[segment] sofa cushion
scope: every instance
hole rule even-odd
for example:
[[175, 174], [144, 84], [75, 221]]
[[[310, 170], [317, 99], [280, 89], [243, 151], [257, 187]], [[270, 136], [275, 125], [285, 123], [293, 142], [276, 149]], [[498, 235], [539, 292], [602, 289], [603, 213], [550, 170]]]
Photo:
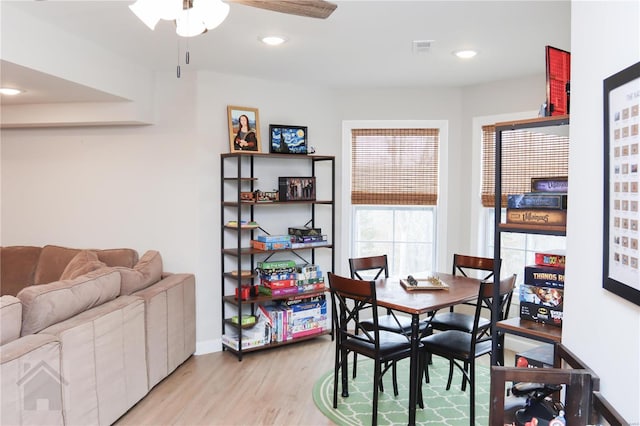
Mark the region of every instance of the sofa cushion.
[[139, 258], [136, 250], [125, 248], [118, 248], [114, 249], [95, 250], [100, 261], [104, 262], [107, 266], [114, 267], [118, 266], [131, 268], [138, 263]]
[[0, 297], [0, 345], [3, 345], [20, 337], [21, 324], [22, 318], [22, 305], [19, 299], [10, 295], [7, 295]]
[[59, 280], [67, 280], [76, 278], [87, 273], [101, 268], [107, 266], [107, 265], [99, 260], [97, 255], [95, 252], [88, 250], [82, 250], [71, 260], [65, 268]]
[[42, 248], [33, 246], [10, 246], [6, 247], [0, 247], [0, 295], [10, 295], [15, 296], [24, 287], [34, 283], [34, 277], [39, 258]]
[[104, 268], [89, 273], [72, 280], [57, 281], [52, 283], [30, 286], [21, 290], [17, 297], [22, 301], [23, 309], [21, 336], [36, 333], [51, 325], [72, 317], [86, 310], [114, 299], [120, 294], [121, 274], [110, 268]]
[[54, 282], [59, 280], [66, 266], [73, 258], [77, 254], [82, 250], [52, 245], [45, 245], [42, 249], [34, 277], [34, 284], [45, 284]]
[[[83, 250], [53, 245], [45, 245], [42, 250], [35, 273], [34, 284], [44, 284], [60, 280], [63, 272], [71, 260]], [[117, 266], [132, 267], [138, 262], [138, 254], [136, 250], [125, 248], [120, 248], [116, 249], [107, 249], [103, 250], [91, 249], [89, 250], [96, 252], [99, 260], [109, 266]]]
[[154, 250], [150, 250], [145, 253], [137, 264], [132, 268], [116, 268], [121, 274], [122, 278], [121, 287], [121, 295], [129, 295], [135, 292], [143, 289], [161, 280], [163, 267], [160, 252]]

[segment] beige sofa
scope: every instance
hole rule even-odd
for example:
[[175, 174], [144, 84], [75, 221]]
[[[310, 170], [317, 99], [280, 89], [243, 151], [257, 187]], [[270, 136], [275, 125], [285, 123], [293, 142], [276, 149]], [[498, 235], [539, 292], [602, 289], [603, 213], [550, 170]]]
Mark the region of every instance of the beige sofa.
[[24, 425], [28, 424], [107, 425], [114, 422], [148, 393], [147, 392], [195, 352], [195, 277], [191, 274], [163, 274], [161, 255], [156, 251], [147, 251], [140, 259], [133, 249], [83, 250], [56, 246], [0, 247], [0, 287], [2, 294], [0, 301], [1, 425]]

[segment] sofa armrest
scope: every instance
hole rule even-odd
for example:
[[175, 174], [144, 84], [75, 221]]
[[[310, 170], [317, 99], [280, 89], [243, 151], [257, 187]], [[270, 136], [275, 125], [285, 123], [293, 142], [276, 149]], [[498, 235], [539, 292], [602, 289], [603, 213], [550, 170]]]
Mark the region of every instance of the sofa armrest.
[[195, 278], [193, 274], [178, 273], [164, 275], [164, 278], [148, 287], [133, 294], [143, 299], [145, 304], [145, 321], [147, 344], [147, 359], [149, 390], [181, 364], [195, 352]]
[[65, 384], [65, 378], [61, 375], [60, 354], [60, 342], [55, 336], [44, 334], [38, 334], [22, 337], [0, 346], [0, 367], [1, 391], [0, 424], [7, 425], [30, 425], [35, 424], [58, 425], [63, 425], [62, 389]]
[[22, 305], [20, 300], [16, 297], [9, 295], [0, 297], [0, 346], [19, 338], [20, 337], [22, 318]]

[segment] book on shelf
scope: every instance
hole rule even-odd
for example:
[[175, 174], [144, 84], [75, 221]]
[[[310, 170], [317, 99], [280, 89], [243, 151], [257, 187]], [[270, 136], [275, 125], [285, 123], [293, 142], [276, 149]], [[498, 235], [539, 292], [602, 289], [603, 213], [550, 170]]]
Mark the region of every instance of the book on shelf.
[[531, 191], [536, 192], [553, 192], [568, 193], [568, 176], [561, 176], [559, 177], [543, 177], [531, 178]]
[[325, 246], [329, 243], [325, 240], [321, 241], [305, 242], [301, 243], [299, 242], [295, 243], [291, 243], [291, 248], [294, 249], [306, 248], [317, 247]]
[[291, 240], [291, 236], [287, 234], [288, 235], [260, 235], [256, 236], [256, 240], [262, 242], [290, 242]]
[[287, 232], [291, 235], [300, 236], [308, 236], [319, 235], [323, 234], [321, 228], [317, 228], [302, 226], [304, 227], [289, 227]]
[[289, 287], [278, 287], [274, 288], [268, 287], [262, 285], [258, 286], [258, 292], [263, 295], [273, 297], [281, 296], [296, 295], [302, 293], [315, 291], [324, 290], [325, 288], [324, 282], [313, 284], [309, 284], [297, 285]]
[[565, 250], [548, 250], [550, 251], [539, 252], [535, 252], [535, 264], [539, 266], [546, 266], [560, 268], [564, 268], [566, 263], [566, 259]]
[[294, 272], [286, 272], [288, 271], [279, 272], [263, 273], [258, 270], [260, 279], [272, 281], [285, 280], [298, 280], [298, 273]]
[[507, 208], [506, 213], [506, 222], [511, 224], [532, 225], [547, 225], [566, 226], [567, 216], [567, 210], [539, 209], [513, 209]]
[[255, 240], [251, 240], [251, 244], [254, 249], [261, 250], [278, 250], [292, 248], [292, 245], [290, 241], [265, 242]]
[[524, 302], [520, 302], [520, 318], [557, 326], [562, 326], [563, 310], [556, 309], [533, 303]]
[[536, 286], [525, 284], [520, 285], [520, 293], [519, 298], [520, 302], [524, 302], [536, 304], [558, 310], [562, 310], [564, 294], [564, 289], [560, 288], [543, 286]]
[[529, 193], [513, 194], [507, 195], [507, 208], [516, 209], [553, 209], [562, 210], [567, 209], [567, 193], [549, 192], [527, 192]]
[[265, 273], [269, 273], [269, 271], [276, 271], [280, 272], [284, 271], [295, 272], [296, 270], [296, 262], [293, 260], [282, 260], [278, 261], [263, 261], [257, 262], [257, 268], [261, 270], [261, 271]]
[[278, 288], [297, 287], [297, 279], [292, 279], [274, 280], [260, 279], [260, 285], [269, 288], [274, 289]]
[[528, 285], [547, 287], [564, 288], [564, 268], [554, 267], [548, 266], [530, 265], [524, 267], [524, 283]]

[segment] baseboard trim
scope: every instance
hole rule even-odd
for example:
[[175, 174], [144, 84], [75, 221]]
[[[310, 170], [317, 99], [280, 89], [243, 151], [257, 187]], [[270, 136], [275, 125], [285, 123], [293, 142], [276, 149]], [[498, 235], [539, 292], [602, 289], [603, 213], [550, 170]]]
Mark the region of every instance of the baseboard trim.
[[196, 350], [194, 355], [202, 355], [210, 353], [219, 352], [222, 350], [222, 346], [221, 339], [215, 339], [211, 340], [196, 342]]

